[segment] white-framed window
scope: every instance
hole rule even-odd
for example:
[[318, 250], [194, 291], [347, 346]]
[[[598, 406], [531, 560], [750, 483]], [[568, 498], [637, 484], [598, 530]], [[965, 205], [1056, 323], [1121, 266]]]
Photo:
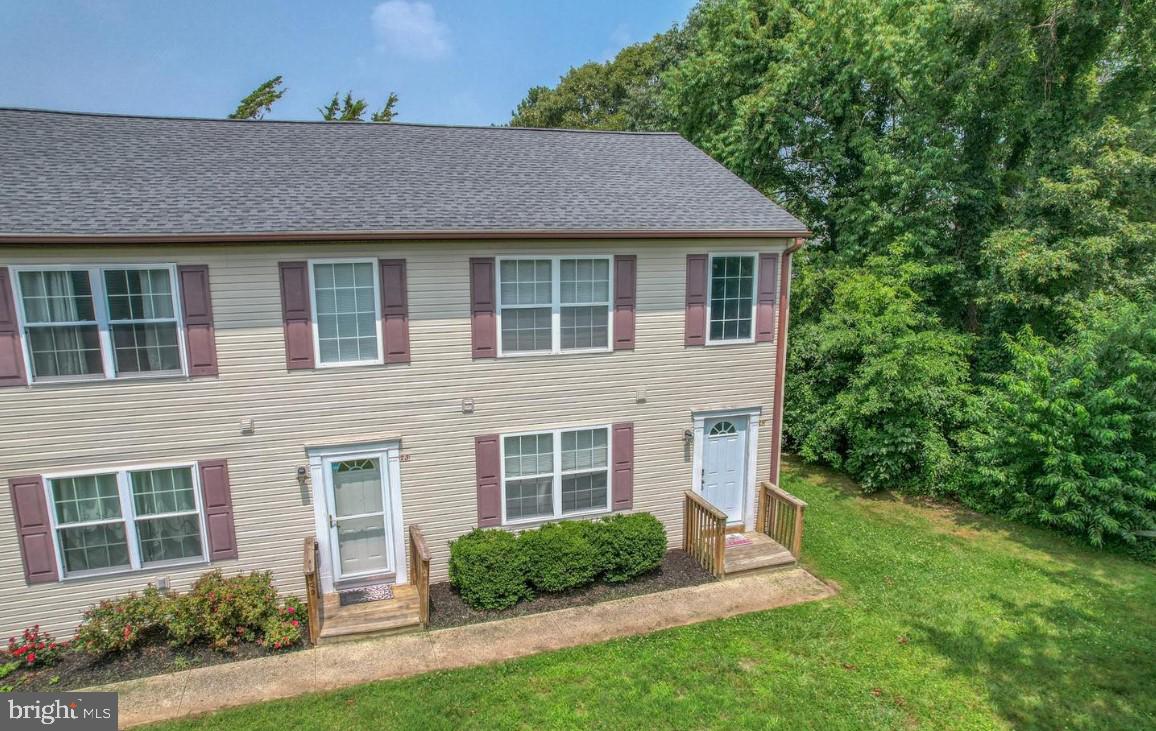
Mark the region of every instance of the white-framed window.
[[195, 464], [182, 464], [126, 468], [92, 473], [46, 476], [45, 483], [61, 577], [72, 578], [207, 561], [203, 512]]
[[503, 524], [515, 524], [609, 511], [610, 475], [610, 426], [598, 426], [503, 435], [501, 440]]
[[309, 265], [314, 346], [316, 355], [316, 363], [320, 367], [384, 363], [381, 335], [381, 304], [377, 261], [373, 259], [335, 259], [331, 260], [310, 260]]
[[707, 343], [754, 342], [755, 292], [755, 280], [757, 268], [757, 254], [710, 254], [709, 292], [708, 300], [709, 308]]
[[14, 266], [15, 293], [26, 362], [31, 383], [44, 382], [184, 375], [186, 360], [175, 264], [111, 264], [101, 265]]
[[554, 256], [498, 257], [497, 265], [499, 355], [553, 354], [567, 352], [601, 352], [610, 350], [612, 341], [612, 257], [600, 255], [584, 256]]

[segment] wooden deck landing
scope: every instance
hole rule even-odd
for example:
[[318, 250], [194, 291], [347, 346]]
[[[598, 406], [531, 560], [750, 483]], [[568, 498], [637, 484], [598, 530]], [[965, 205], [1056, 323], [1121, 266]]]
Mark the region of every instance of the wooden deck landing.
[[761, 570], [767, 570], [795, 565], [796, 560], [789, 550], [762, 532], [752, 531], [740, 534], [752, 542], [742, 545], [730, 545], [725, 548], [724, 562], [725, 576]]
[[394, 598], [390, 599], [341, 606], [337, 593], [324, 595], [319, 640], [329, 642], [414, 631], [421, 628], [418, 588], [411, 584], [393, 585]]

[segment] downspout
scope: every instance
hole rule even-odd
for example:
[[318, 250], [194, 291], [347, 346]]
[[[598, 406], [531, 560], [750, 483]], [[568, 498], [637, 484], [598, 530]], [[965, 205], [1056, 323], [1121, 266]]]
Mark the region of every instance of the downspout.
[[780, 267], [779, 300], [775, 356], [774, 389], [774, 400], [771, 441], [770, 482], [779, 486], [781, 459], [781, 448], [784, 402], [785, 379], [792, 263], [792, 254], [801, 249], [805, 242], [804, 238], [796, 238], [793, 244], [782, 252]]

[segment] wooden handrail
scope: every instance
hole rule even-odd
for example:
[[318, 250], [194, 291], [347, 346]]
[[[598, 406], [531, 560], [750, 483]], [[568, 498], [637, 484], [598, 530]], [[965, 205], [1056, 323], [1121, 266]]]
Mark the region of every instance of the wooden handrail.
[[803, 533], [804, 515], [807, 503], [771, 483], [765, 482], [760, 485], [758, 510], [756, 524], [758, 529], [789, 550], [795, 558], [800, 557]]
[[323, 601], [317, 568], [319, 561], [319, 550], [315, 536], [307, 536], [304, 541], [304, 552], [303, 561], [306, 590], [308, 625], [311, 644], [316, 645], [319, 639], [321, 627], [321, 610]]
[[692, 556], [711, 574], [721, 578], [725, 572], [725, 537], [727, 521], [727, 515], [693, 491], [686, 491], [684, 510], [684, 534], [683, 549]]
[[419, 621], [424, 628], [429, 625], [429, 575], [430, 555], [422, 532], [419, 526], [412, 523], [409, 527], [411, 581], [417, 589], [419, 604]]

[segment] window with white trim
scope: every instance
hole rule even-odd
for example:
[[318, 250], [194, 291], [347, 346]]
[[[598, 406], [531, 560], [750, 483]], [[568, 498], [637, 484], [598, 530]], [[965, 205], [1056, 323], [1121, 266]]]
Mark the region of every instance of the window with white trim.
[[610, 350], [611, 309], [611, 256], [583, 256], [579, 257], [523, 257], [498, 259], [498, 315], [500, 324], [499, 355], [510, 355]]
[[502, 489], [504, 523], [512, 523], [559, 518], [566, 516], [607, 511], [609, 507], [609, 426], [577, 429], [559, 430], [504, 436], [502, 440], [503, 466]]
[[755, 270], [757, 259], [755, 255], [710, 255], [709, 316], [708, 343], [729, 342], [749, 342], [753, 340]]
[[329, 261], [310, 261], [310, 268], [314, 322], [314, 338], [318, 364], [323, 366], [369, 364], [383, 363], [380, 335], [380, 303], [377, 262], [373, 260], [333, 260]]
[[176, 268], [172, 265], [119, 265], [111, 266], [15, 267], [18, 300], [28, 365], [33, 382], [100, 379], [179, 374], [185, 373], [182, 335], [176, 287]]
[[194, 466], [182, 465], [50, 478], [46, 480], [60, 562], [66, 577], [108, 573], [205, 560], [202, 509]]

